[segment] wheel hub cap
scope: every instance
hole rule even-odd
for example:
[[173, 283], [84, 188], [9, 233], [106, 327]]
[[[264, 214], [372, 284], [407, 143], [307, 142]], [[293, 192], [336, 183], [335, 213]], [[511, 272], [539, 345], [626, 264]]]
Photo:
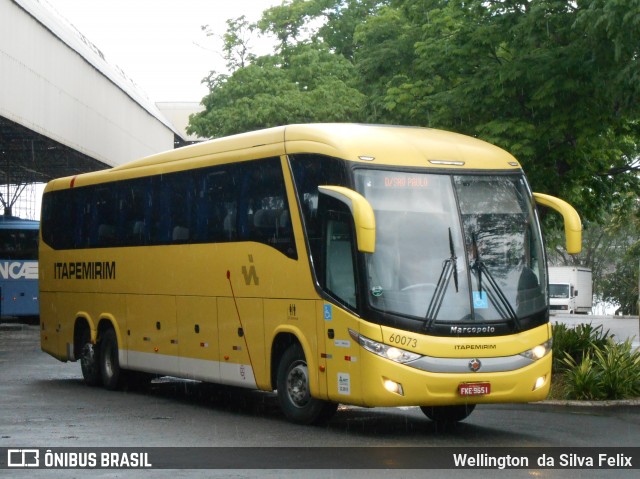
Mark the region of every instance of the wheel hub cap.
[[295, 406], [300, 407], [305, 406], [309, 399], [308, 380], [308, 372], [306, 364], [298, 364], [291, 369], [287, 378], [287, 388], [288, 394]]

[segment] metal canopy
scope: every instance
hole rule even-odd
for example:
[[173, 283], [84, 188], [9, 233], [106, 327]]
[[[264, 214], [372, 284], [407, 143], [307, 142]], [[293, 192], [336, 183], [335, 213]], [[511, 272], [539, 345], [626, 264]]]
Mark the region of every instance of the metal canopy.
[[43, 183], [55, 178], [108, 168], [109, 166], [60, 143], [39, 134], [5, 118], [0, 117], [0, 185], [10, 184]]

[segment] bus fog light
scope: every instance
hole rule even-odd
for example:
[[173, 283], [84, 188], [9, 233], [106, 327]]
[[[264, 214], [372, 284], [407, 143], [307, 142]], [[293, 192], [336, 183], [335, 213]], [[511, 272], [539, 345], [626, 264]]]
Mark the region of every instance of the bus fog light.
[[396, 382], [389, 379], [385, 379], [384, 382], [384, 386], [387, 391], [403, 396], [404, 394], [403, 388], [401, 384]]
[[546, 376], [541, 376], [536, 379], [534, 386], [532, 390], [534, 391], [540, 388], [545, 385], [546, 380]]

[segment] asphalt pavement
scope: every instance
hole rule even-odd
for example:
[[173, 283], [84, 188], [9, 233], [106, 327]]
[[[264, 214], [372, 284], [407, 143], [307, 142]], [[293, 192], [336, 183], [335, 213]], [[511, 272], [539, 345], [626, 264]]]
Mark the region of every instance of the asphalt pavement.
[[[481, 446], [495, 453], [510, 447], [551, 448], [559, 454], [616, 452], [636, 451], [640, 440], [640, 401], [588, 403], [584, 401], [555, 403], [548, 401], [532, 404], [483, 404], [466, 420], [450, 428], [442, 428], [425, 418], [419, 408], [364, 408], [343, 405], [327, 427], [298, 426], [285, 420], [273, 394], [227, 388], [170, 378], [154, 381], [147, 390], [108, 391], [83, 384], [79, 365], [59, 362], [40, 351], [38, 324], [1, 323], [0, 331], [0, 452], [23, 447], [78, 451], [85, 447], [102, 454], [104, 448], [175, 448], [174, 454], [182, 455], [208, 447], [215, 452], [223, 448], [233, 456], [248, 460], [247, 451], [263, 453], [266, 446], [276, 448], [285, 464], [298, 464], [297, 450], [331, 446], [336, 461], [353, 451], [400, 451], [390, 464], [379, 469], [341, 468], [331, 455], [322, 468], [287, 467], [271, 469], [244, 466], [240, 469], [199, 469], [191, 466], [181, 470], [157, 468], [152, 471], [115, 469], [77, 470], [0, 470], [0, 477], [140, 478], [157, 477], [172, 479], [195, 477], [223, 479], [232, 478], [273, 479], [282, 477], [312, 479], [345, 477], [362, 479], [431, 478], [463, 479], [489, 476], [511, 478], [551, 477], [555, 479], [637, 477], [637, 464], [634, 469], [604, 470], [575, 467], [560, 469], [418, 469], [397, 467], [406, 451], [441, 451], [445, 448], [460, 448], [476, 457]], [[638, 319], [583, 317], [552, 318], [568, 324], [600, 321], [621, 340], [638, 335]]]

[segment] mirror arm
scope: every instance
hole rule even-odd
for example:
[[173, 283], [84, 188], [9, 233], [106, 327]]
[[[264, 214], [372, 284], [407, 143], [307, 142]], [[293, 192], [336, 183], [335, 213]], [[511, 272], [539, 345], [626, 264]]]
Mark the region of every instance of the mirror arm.
[[318, 187], [320, 193], [334, 198], [348, 206], [353, 217], [356, 228], [356, 232], [357, 246], [359, 251], [367, 253], [375, 253], [375, 238], [376, 234], [375, 227], [375, 216], [372, 207], [365, 197], [355, 191], [348, 188], [337, 186], [322, 185]]
[[534, 198], [538, 204], [552, 208], [563, 216], [566, 241], [566, 249], [569, 254], [576, 254], [580, 252], [582, 248], [582, 226], [580, 218], [576, 210], [568, 203], [556, 197], [540, 193], [533, 193]]

